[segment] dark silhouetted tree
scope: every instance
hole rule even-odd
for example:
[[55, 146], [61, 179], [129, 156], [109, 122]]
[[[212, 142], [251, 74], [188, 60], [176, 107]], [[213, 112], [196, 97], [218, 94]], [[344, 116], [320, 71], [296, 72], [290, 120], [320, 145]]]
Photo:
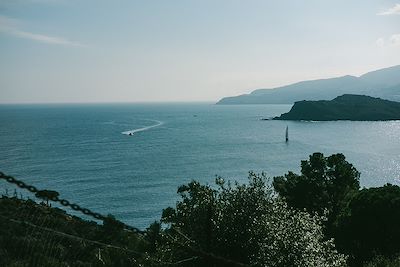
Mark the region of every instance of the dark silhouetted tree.
[[336, 154], [326, 157], [321, 153], [313, 153], [308, 160], [301, 161], [301, 176], [289, 171], [285, 176], [275, 177], [273, 182], [273, 186], [280, 196], [285, 198], [288, 204], [293, 207], [300, 209], [305, 209], [310, 213], [316, 212], [321, 215], [328, 211], [328, 220], [327, 225], [330, 231], [336, 219], [339, 212], [346, 203], [351, 195], [358, 191], [359, 187], [359, 173], [350, 163], [346, 161], [344, 154]]
[[352, 256], [352, 262], [354, 266], [360, 266], [362, 262], [370, 260], [377, 255], [381, 255], [390, 258], [400, 254], [400, 187], [395, 185], [388, 184], [382, 187], [363, 189], [356, 194], [351, 200], [347, 208], [339, 218], [338, 227], [336, 233], [337, 239], [337, 243], [341, 250]]
[[46, 201], [46, 205], [48, 205], [48, 201], [52, 199], [56, 198], [60, 195], [59, 194], [57, 191], [47, 190], [40, 190], [34, 195], [38, 198], [42, 199]]

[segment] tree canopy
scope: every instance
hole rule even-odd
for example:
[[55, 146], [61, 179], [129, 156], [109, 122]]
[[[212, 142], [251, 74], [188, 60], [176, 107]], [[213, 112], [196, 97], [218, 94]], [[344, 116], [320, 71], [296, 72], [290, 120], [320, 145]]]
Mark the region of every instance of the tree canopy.
[[[146, 266], [277, 266], [358, 266], [400, 266], [400, 187], [390, 184], [380, 187], [359, 190], [359, 173], [340, 153], [326, 157], [321, 153], [315, 153], [301, 163], [301, 175], [291, 172], [273, 179], [273, 183], [263, 174], [259, 175], [251, 172], [247, 183], [227, 182], [218, 176], [215, 185], [202, 184], [196, 181], [180, 186], [177, 191], [180, 197], [175, 206], [164, 209], [160, 221], [152, 224], [143, 236], [125, 230], [124, 225], [111, 215], [105, 218], [102, 225], [84, 221], [76, 217], [67, 215], [64, 211], [13, 197], [3, 196], [0, 200], [0, 217], [15, 220], [31, 220], [30, 214], [48, 217], [55, 231], [64, 231], [73, 237], [83, 238], [95, 244], [110, 244], [113, 249], [105, 250], [100, 258], [110, 266], [130, 266], [134, 263]], [[43, 262], [60, 262], [46, 252], [46, 248], [40, 245], [47, 237], [42, 235], [37, 240], [26, 234], [22, 224], [13, 225], [3, 221], [0, 228], [0, 262], [9, 264], [19, 260], [19, 242], [33, 242], [38, 245], [35, 252], [43, 258]], [[85, 248], [77, 244], [76, 251], [87, 250], [77, 260], [95, 264], [100, 259], [98, 247]], [[36, 193], [36, 197], [47, 201], [58, 197], [57, 191], [43, 190]], [[73, 247], [59, 240], [60, 255], [73, 254]], [[30, 213], [21, 212], [22, 207]], [[66, 260], [72, 264], [75, 260]], [[36, 222], [32, 220], [28, 226]]]
[[337, 242], [342, 250], [351, 256], [353, 262], [358, 265], [379, 255], [390, 257], [400, 254], [400, 187], [395, 185], [387, 184], [385, 186], [376, 188], [363, 189], [354, 195], [347, 208], [340, 217], [339, 222], [338, 229], [336, 230]]
[[[251, 264], [257, 266], [343, 266], [346, 258], [335, 250], [332, 240], [325, 240], [323, 235], [320, 216], [314, 215], [288, 207], [286, 203], [274, 197], [273, 190], [265, 175], [257, 175], [250, 172], [248, 184], [230, 184], [221, 179], [217, 179], [216, 188], [193, 181], [187, 185], [182, 186], [177, 190], [182, 199], [176, 203], [176, 208], [168, 208], [164, 210], [161, 221], [169, 226], [166, 230], [168, 235], [186, 242], [191, 242], [191, 245], [206, 252], [215, 254], [242, 264]], [[175, 261], [194, 256], [193, 250], [185, 250], [184, 246], [169, 242], [165, 242], [161, 250], [170, 252], [167, 256], [169, 261]], [[223, 261], [217, 262], [213, 259], [206, 260], [197, 260], [197, 264], [192, 266], [233, 266]]]
[[57, 191], [49, 190], [40, 190], [34, 195], [38, 198], [45, 200], [48, 206], [48, 201], [59, 196], [59, 193]]
[[290, 206], [300, 209], [304, 209], [311, 213], [315, 212], [321, 215], [328, 212], [328, 225], [332, 224], [349, 196], [359, 190], [359, 180], [360, 174], [353, 165], [347, 162], [343, 154], [336, 154], [326, 157], [321, 153], [315, 153], [309, 156], [309, 160], [305, 160], [301, 161], [301, 175], [289, 172], [283, 176], [275, 177], [273, 183], [274, 188], [279, 195], [284, 198]]

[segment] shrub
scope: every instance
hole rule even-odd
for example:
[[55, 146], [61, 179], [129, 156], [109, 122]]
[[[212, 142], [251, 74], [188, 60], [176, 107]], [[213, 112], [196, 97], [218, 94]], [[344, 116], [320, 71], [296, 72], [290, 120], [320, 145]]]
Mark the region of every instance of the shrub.
[[[202, 185], [195, 181], [178, 189], [181, 199], [174, 208], [165, 209], [162, 216], [162, 222], [167, 224], [166, 238], [158, 248], [164, 261], [176, 262], [199, 255], [200, 251], [237, 262], [259, 266], [345, 266], [345, 257], [336, 251], [332, 240], [324, 240], [321, 223], [322, 218], [317, 215], [312, 216], [305, 212], [288, 207], [286, 203], [274, 197], [273, 189], [269, 184], [265, 175], [257, 175], [250, 172], [248, 184], [236, 184], [225, 183], [221, 178], [216, 179], [217, 188], [215, 189], [208, 185]], [[193, 260], [188, 266], [232, 266], [232, 264], [214, 257], [201, 257]]]

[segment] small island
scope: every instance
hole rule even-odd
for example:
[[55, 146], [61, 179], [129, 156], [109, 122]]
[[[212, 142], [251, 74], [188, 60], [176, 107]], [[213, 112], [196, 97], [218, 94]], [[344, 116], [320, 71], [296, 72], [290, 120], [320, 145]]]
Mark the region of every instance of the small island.
[[400, 120], [400, 102], [391, 101], [364, 95], [345, 94], [334, 99], [329, 101], [325, 100], [315, 101], [305, 101], [305, 100], [296, 102], [288, 113], [285, 113], [278, 117], [272, 118], [275, 120], [302, 120], [325, 121], [345, 120], [358, 121], [375, 121]]

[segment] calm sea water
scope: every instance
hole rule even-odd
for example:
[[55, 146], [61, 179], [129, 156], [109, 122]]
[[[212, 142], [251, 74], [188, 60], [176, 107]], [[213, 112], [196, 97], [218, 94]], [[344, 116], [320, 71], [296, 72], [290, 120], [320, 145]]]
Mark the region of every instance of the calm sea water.
[[[310, 122], [264, 121], [259, 119], [278, 115], [289, 110], [291, 105], [260, 105], [220, 106], [209, 104], [192, 104], [120, 104], [72, 105], [0, 105], [0, 170], [42, 188], [57, 190], [63, 197], [104, 214], [111, 213], [128, 224], [142, 228], [160, 217], [163, 208], [173, 205], [177, 199], [176, 190], [178, 186], [193, 179], [212, 184], [216, 174], [228, 179], [246, 182], [249, 169], [258, 172], [264, 171], [271, 176], [284, 175], [289, 169], [298, 173], [301, 160], [306, 159], [313, 152], [322, 152], [327, 155], [341, 152], [361, 173], [361, 186], [380, 186], [386, 183], [400, 184], [400, 121], [378, 122]], [[284, 140], [285, 129], [288, 124], [290, 141], [287, 145]], [[0, 182], [0, 194], [10, 187], [4, 182]]]

